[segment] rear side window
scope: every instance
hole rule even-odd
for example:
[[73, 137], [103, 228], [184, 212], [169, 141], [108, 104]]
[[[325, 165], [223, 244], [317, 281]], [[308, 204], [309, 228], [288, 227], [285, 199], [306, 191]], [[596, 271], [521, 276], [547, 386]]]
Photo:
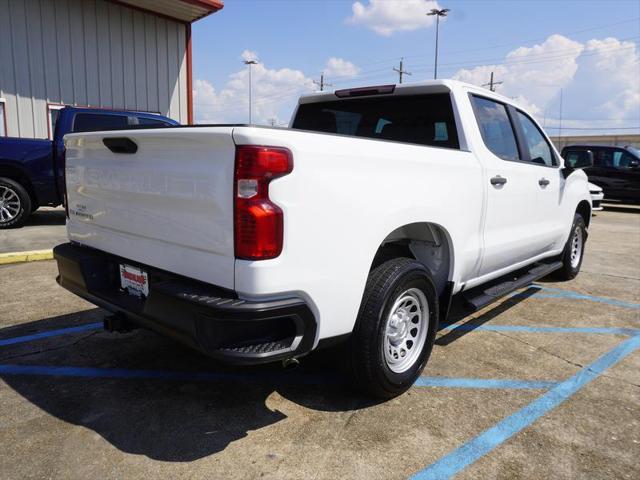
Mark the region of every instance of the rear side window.
[[505, 105], [482, 97], [472, 96], [474, 110], [484, 143], [489, 150], [497, 156], [506, 160], [519, 160], [520, 158], [516, 141], [516, 137]]
[[79, 113], [75, 115], [73, 130], [75, 132], [84, 132], [105, 130], [118, 129], [124, 129], [128, 128], [128, 117], [123, 115], [98, 114], [92, 113]]
[[459, 143], [450, 96], [446, 94], [435, 94], [361, 98], [304, 104], [300, 105], [292, 125], [293, 129], [306, 130], [425, 145], [459, 149]]
[[581, 163], [587, 160], [588, 150], [567, 150], [564, 155], [565, 160], [567, 165], [571, 167], [575, 165], [579, 162]]
[[556, 164], [551, 148], [542, 133], [532, 120], [522, 112], [518, 111], [517, 113], [529, 154], [530, 162], [542, 165], [551, 166], [555, 166]]
[[170, 126], [173, 124], [168, 123], [168, 122], [157, 119], [153, 119], [144, 117], [138, 117], [138, 121], [139, 125], [154, 126], [160, 127], [165, 126]]

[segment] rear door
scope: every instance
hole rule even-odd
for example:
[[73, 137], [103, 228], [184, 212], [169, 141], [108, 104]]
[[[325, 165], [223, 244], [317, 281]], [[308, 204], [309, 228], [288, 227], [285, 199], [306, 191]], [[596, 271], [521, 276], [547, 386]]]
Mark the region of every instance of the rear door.
[[540, 167], [526, 160], [526, 154], [517, 143], [515, 110], [506, 104], [477, 95], [470, 95], [478, 126], [484, 143], [476, 149], [485, 166], [485, 180], [487, 184], [487, 198], [484, 228], [484, 251], [480, 271], [481, 276], [489, 274], [529, 259], [543, 252], [546, 244], [545, 235], [541, 235], [535, 224], [540, 216], [537, 200], [539, 186], [537, 181], [540, 176]]

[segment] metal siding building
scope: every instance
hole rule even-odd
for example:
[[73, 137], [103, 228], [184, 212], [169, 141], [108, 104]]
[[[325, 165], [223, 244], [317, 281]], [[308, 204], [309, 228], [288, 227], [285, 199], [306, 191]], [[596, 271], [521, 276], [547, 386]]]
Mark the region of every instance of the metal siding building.
[[222, 8], [220, 0], [0, 0], [0, 135], [33, 138], [51, 137], [51, 118], [62, 105], [86, 106], [113, 109], [125, 109], [159, 113], [184, 123], [191, 123], [193, 113], [191, 87], [191, 22]]

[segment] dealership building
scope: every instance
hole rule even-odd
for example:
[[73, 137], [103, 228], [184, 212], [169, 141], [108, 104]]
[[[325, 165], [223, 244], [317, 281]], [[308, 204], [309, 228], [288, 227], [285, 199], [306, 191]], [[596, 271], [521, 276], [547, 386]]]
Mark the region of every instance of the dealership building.
[[0, 135], [28, 138], [51, 138], [58, 111], [66, 105], [131, 110], [159, 113], [186, 124], [193, 122], [191, 28], [193, 22], [222, 9], [222, 0], [0, 0]]

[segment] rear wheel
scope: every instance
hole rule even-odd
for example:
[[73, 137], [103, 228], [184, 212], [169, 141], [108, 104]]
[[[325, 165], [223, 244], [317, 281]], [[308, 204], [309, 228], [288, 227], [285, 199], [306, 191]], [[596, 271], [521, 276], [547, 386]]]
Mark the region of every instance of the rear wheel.
[[411, 387], [426, 365], [433, 346], [438, 320], [438, 301], [435, 287], [428, 271], [423, 265], [409, 258], [394, 258], [383, 263], [370, 272], [355, 328], [350, 340], [349, 351], [352, 377], [361, 388], [375, 397], [387, 399], [399, 395]]
[[574, 219], [569, 237], [562, 255], [561, 260], [563, 264], [562, 268], [557, 271], [557, 277], [562, 280], [570, 280], [576, 277], [580, 270], [583, 259], [587, 233], [584, 220], [580, 214], [576, 213]]
[[27, 191], [19, 183], [7, 178], [0, 178], [0, 229], [16, 227], [22, 226], [31, 212], [31, 200]]

